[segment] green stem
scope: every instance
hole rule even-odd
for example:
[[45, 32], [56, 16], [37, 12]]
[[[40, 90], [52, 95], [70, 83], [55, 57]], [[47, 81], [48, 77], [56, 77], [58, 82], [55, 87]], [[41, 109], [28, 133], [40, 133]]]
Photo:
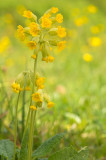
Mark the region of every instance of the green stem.
[[17, 132], [17, 123], [18, 119], [17, 121], [18, 110], [18, 106], [20, 94], [20, 92], [19, 92], [16, 105], [15, 112], [15, 121], [14, 134], [14, 149], [13, 160], [15, 160], [15, 158], [16, 146]]

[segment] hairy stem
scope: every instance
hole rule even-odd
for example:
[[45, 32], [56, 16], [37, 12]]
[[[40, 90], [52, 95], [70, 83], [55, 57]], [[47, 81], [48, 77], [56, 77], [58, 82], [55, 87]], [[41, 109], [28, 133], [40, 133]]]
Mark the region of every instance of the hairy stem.
[[14, 134], [14, 149], [13, 160], [15, 160], [15, 158], [16, 146], [17, 132], [17, 123], [18, 119], [17, 121], [18, 111], [18, 106], [20, 94], [20, 92], [19, 92], [16, 105], [15, 110], [15, 121]]

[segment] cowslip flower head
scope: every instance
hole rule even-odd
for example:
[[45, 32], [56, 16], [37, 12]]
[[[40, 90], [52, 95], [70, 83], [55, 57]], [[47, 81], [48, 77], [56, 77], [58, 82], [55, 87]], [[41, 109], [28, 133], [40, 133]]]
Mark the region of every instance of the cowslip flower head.
[[58, 28], [57, 33], [60, 38], [62, 38], [66, 36], [66, 29], [61, 27], [62, 26], [58, 26]]
[[39, 79], [38, 77], [36, 81], [37, 89], [38, 90], [39, 89], [43, 89], [44, 88], [45, 78], [43, 77], [39, 77]]
[[17, 38], [18, 36], [20, 40], [23, 41], [24, 41], [26, 37], [25, 38], [24, 28], [20, 25], [19, 24], [17, 31]]
[[29, 41], [27, 44], [27, 45], [31, 50], [35, 49], [37, 44], [35, 44], [37, 43], [33, 41]]
[[92, 55], [88, 53], [87, 53], [83, 55], [83, 59], [87, 62], [91, 62], [93, 59]]
[[24, 17], [28, 18], [32, 18], [32, 12], [28, 10], [25, 10], [23, 14]]
[[42, 23], [41, 24], [42, 28], [50, 28], [52, 24], [52, 20], [44, 16], [43, 18], [42, 16]]
[[63, 21], [63, 15], [61, 14], [57, 14], [56, 16], [56, 20], [58, 23], [62, 23]]

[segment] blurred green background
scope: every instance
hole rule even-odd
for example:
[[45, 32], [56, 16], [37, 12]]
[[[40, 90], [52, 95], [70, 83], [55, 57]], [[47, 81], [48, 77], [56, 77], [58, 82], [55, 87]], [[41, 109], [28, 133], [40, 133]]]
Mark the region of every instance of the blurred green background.
[[[30, 10], [40, 18], [45, 11], [53, 6], [59, 8], [59, 11], [64, 15], [64, 25], [67, 29], [67, 35], [66, 39], [67, 43], [66, 47], [61, 53], [54, 49], [54, 55], [55, 59], [54, 63], [47, 64], [39, 61], [38, 70], [42, 76], [46, 77], [46, 82], [45, 86], [46, 90], [51, 96], [56, 105], [53, 109], [41, 111], [37, 116], [37, 120], [36, 124], [37, 128], [35, 131], [35, 141], [38, 145], [42, 139], [44, 140], [53, 135], [59, 132], [66, 132], [65, 145], [72, 145], [79, 149], [84, 146], [88, 146], [90, 154], [89, 155], [89, 160], [106, 160], [106, 75], [106, 60], [105, 62], [106, 55], [105, 51], [106, 51], [106, 1], [104, 0], [74, 0], [76, 1], [68, 0], [38, 0], [16, 0], [18, 1], [10, 0], [5, 0], [0, 3], [0, 95], [0, 138], [8, 138], [12, 139], [13, 132], [12, 131], [14, 116], [14, 104], [16, 96], [12, 94], [10, 86], [18, 74], [26, 68], [26, 63], [28, 69], [32, 69], [31, 51], [21, 42], [16, 37], [16, 29], [19, 24], [24, 26], [27, 22], [19, 13], [20, 10], [23, 6]], [[20, 114], [18, 127], [19, 135], [18, 145], [20, 145], [21, 127], [22, 120]], [[21, 112], [22, 104], [20, 104], [19, 115]], [[28, 108], [26, 102], [26, 113]]]

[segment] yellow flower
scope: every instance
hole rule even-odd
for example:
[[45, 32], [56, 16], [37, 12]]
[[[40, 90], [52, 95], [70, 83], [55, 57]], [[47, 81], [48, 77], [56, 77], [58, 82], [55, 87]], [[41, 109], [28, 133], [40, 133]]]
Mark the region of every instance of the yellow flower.
[[91, 62], [93, 60], [92, 55], [91, 55], [88, 53], [87, 53], [83, 55], [83, 59], [87, 62]]
[[82, 26], [82, 25], [87, 23], [88, 22], [88, 18], [85, 16], [75, 19], [74, 24], [75, 22], [75, 25], [79, 27]]
[[26, 86], [25, 89], [26, 91], [30, 91], [32, 89], [28, 86]]
[[36, 42], [32, 41], [29, 41], [27, 44], [28, 47], [32, 50], [36, 48]]
[[36, 59], [36, 55], [34, 53], [31, 57], [31, 58]]
[[19, 25], [17, 31], [17, 35], [20, 40], [23, 41], [25, 40], [25, 36], [24, 29], [21, 25]]
[[92, 13], [96, 13], [97, 11], [97, 7], [93, 5], [89, 5], [91, 6], [88, 6], [88, 12]]
[[43, 77], [41, 77], [36, 80], [37, 90], [39, 89], [43, 89], [44, 87], [45, 78]]
[[48, 102], [47, 105], [48, 108], [50, 108], [54, 107], [54, 103], [52, 102]]
[[37, 36], [39, 32], [38, 24], [34, 22], [30, 23], [30, 27], [29, 25], [30, 30], [31, 31], [29, 31], [32, 36]]
[[62, 51], [64, 49], [66, 45], [65, 46], [66, 42], [67, 41], [62, 41], [57, 44], [59, 52], [60, 51]]
[[29, 109], [33, 110], [37, 110], [37, 107], [33, 105], [29, 107], [31, 108]]
[[52, 13], [57, 13], [58, 12], [58, 8], [54, 7], [52, 7], [51, 10]]
[[89, 42], [91, 46], [96, 47], [100, 46], [102, 44], [102, 40], [98, 37], [93, 37], [91, 38], [90, 38]]
[[0, 53], [4, 52], [7, 48], [8, 49], [10, 42], [9, 38], [6, 36], [2, 37], [2, 39], [0, 41]]
[[56, 15], [56, 20], [58, 23], [62, 23], [63, 21], [63, 15], [59, 14]]
[[52, 20], [47, 17], [43, 16], [42, 19], [42, 23], [41, 24], [42, 28], [50, 28], [52, 24]]
[[52, 56], [47, 56], [49, 57], [44, 57], [43, 56], [42, 61], [46, 61], [48, 63], [49, 62], [53, 62], [54, 61], [54, 57]]
[[32, 12], [28, 10], [25, 10], [23, 14], [24, 17], [28, 18], [32, 18]]
[[32, 100], [36, 102], [42, 102], [42, 99], [40, 93], [35, 93], [33, 94], [32, 95]]
[[94, 34], [96, 34], [100, 32], [100, 28], [97, 26], [92, 26], [91, 28], [91, 32]]
[[58, 26], [58, 30], [57, 33], [60, 38], [62, 38], [66, 36], [66, 29], [61, 27], [62, 26]]
[[20, 86], [20, 84], [14, 82], [11, 86], [14, 92], [18, 93], [20, 93], [18, 92], [23, 90]]

